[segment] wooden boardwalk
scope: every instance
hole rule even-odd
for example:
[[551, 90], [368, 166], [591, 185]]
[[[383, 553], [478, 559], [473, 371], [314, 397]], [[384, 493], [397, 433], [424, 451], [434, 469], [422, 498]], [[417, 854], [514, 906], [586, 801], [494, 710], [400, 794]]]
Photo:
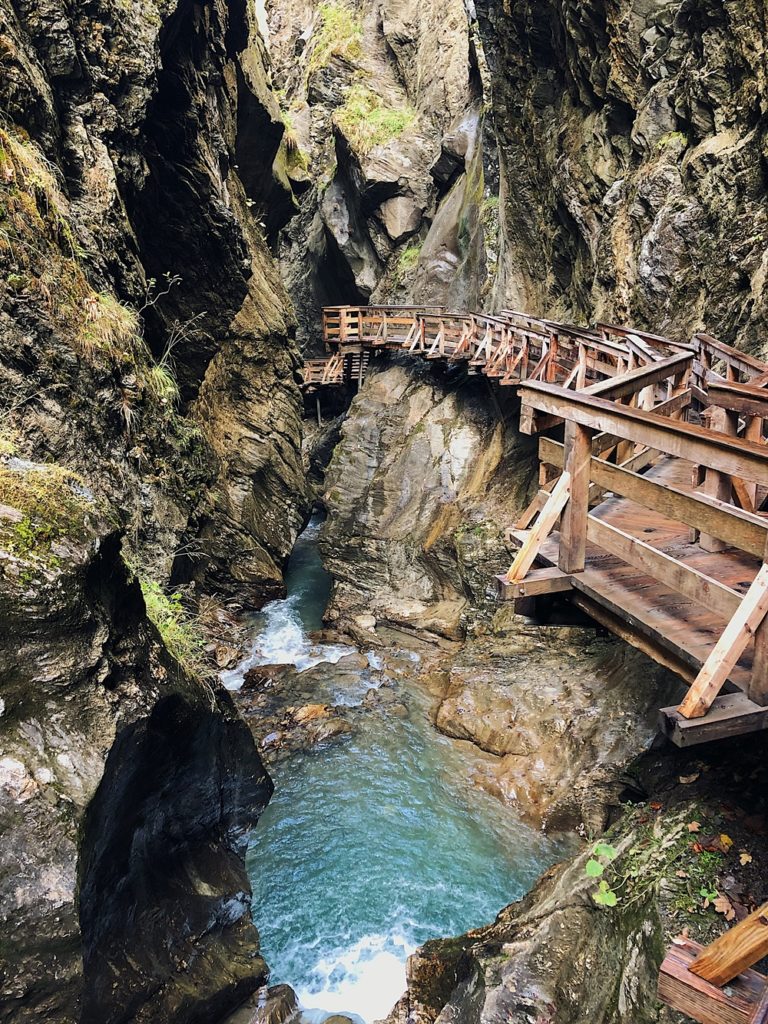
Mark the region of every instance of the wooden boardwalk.
[[529, 602], [560, 591], [602, 624], [677, 673], [691, 687], [680, 707], [660, 709], [660, 727], [680, 746], [768, 728], [768, 569], [766, 562], [768, 519], [762, 509], [768, 495], [768, 455], [762, 429], [768, 414], [768, 365], [700, 333], [685, 344], [622, 326], [599, 324], [590, 330], [506, 310], [496, 317], [427, 307], [327, 307], [322, 320], [328, 357], [305, 364], [306, 391], [362, 381], [369, 360], [385, 349], [455, 363], [519, 391], [521, 433], [539, 434], [540, 488], [531, 505], [508, 533], [519, 549], [512, 566], [498, 577], [501, 598]]
[[[324, 310], [323, 329], [329, 357], [306, 364], [305, 390], [362, 382], [368, 359], [385, 349], [456, 363], [519, 391], [521, 433], [539, 434], [540, 490], [507, 535], [518, 549], [511, 567], [497, 577], [501, 598], [528, 603], [560, 592], [617, 635], [676, 672], [690, 688], [679, 707], [660, 709], [660, 728], [681, 747], [768, 728], [768, 465], [763, 426], [768, 418], [768, 365], [700, 333], [685, 345], [627, 327], [602, 324], [588, 330], [507, 310], [496, 316], [407, 307], [335, 307]], [[768, 953], [768, 907], [767, 903], [705, 949], [685, 939], [670, 947], [659, 974], [659, 998], [703, 1024], [768, 1024], [768, 978], [750, 968]]]

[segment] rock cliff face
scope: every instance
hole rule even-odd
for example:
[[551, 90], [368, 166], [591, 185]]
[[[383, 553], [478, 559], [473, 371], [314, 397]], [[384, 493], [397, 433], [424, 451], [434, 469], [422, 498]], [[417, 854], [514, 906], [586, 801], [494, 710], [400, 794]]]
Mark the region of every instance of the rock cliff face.
[[289, 133], [288, 176], [302, 193], [299, 213], [281, 236], [280, 255], [285, 279], [297, 309], [302, 342], [317, 342], [319, 307], [324, 304], [406, 300], [475, 306], [482, 304], [486, 283], [484, 220], [493, 219], [496, 203], [488, 198], [495, 176], [493, 147], [484, 143], [482, 52], [462, 1], [415, 3], [410, 0], [378, 0], [359, 4], [336, 0], [319, 3], [294, 0], [267, 5], [270, 47]]
[[141, 555], [159, 579], [196, 580], [203, 591], [253, 604], [280, 589], [280, 568], [305, 513], [299, 454], [300, 401], [296, 384], [297, 357], [288, 336], [292, 316], [261, 227], [267, 210], [287, 216], [286, 187], [270, 171], [283, 130], [269, 86], [265, 58], [246, 3], [99, 4], [74, 12], [52, 0], [41, 5], [21, 3], [2, 7], [0, 107], [6, 118], [0, 149], [3, 229], [0, 235], [3, 402], [2, 425], [19, 454], [67, 463], [116, 502]]
[[129, 583], [120, 554], [120, 536], [99, 503], [73, 478], [59, 469], [12, 460], [2, 473], [3, 497], [55, 505], [57, 516], [45, 534], [30, 536], [10, 506], [1, 506], [0, 551], [3, 585], [0, 601], [0, 652], [2, 751], [0, 762], [0, 824], [2, 831], [0, 902], [4, 942], [0, 959], [2, 1020], [20, 1022], [44, 1019], [52, 1022], [211, 1021], [263, 982], [267, 973], [250, 916], [250, 888], [243, 864], [248, 832], [268, 799], [272, 788], [246, 727], [224, 692], [186, 674], [169, 655], [146, 616], [138, 582]]
[[703, 327], [727, 341], [764, 353], [768, 294], [766, 287], [768, 209], [765, 202], [768, 92], [765, 64], [768, 35], [763, 4], [689, 0], [588, 0], [525, 0], [519, 3], [479, 0], [478, 15], [492, 80], [491, 101], [501, 169], [502, 253], [493, 301], [584, 320], [612, 318], [682, 338]]
[[0, 658], [0, 811], [3, 839], [0, 903], [3, 919], [1, 1019], [11, 1021], [211, 1021], [240, 1001], [267, 976], [249, 913], [250, 890], [243, 863], [247, 834], [272, 790], [250, 736], [225, 694], [177, 665], [148, 621], [138, 582], [130, 583], [120, 553], [152, 587], [187, 583], [210, 603], [253, 607], [282, 589], [281, 567], [307, 509], [300, 460], [300, 400], [290, 307], [268, 247], [267, 235], [293, 211], [287, 180], [272, 169], [284, 129], [270, 87], [266, 58], [246, 2], [29, 3], [0, 1]]
[[341, 438], [325, 476], [324, 502], [330, 512], [320, 537], [324, 562], [335, 578], [329, 617], [348, 621], [364, 616], [432, 630], [447, 636], [460, 636], [465, 613], [484, 602], [492, 573], [485, 574], [475, 563], [503, 565], [509, 556], [500, 536], [506, 517], [495, 523], [489, 509], [506, 504], [508, 511], [522, 504], [531, 467], [530, 445], [525, 445], [514, 429], [505, 431], [505, 420], [482, 378], [459, 383], [434, 366], [402, 363], [372, 372], [343, 424]]

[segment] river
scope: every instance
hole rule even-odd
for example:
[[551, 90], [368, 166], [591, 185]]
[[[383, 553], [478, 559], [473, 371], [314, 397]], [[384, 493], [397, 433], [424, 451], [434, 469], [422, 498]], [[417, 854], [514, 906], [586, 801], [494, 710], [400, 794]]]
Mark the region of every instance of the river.
[[[276, 792], [253, 834], [247, 863], [254, 891], [254, 918], [261, 935], [263, 954], [272, 969], [272, 983], [285, 982], [294, 986], [308, 1021], [319, 1022], [330, 1013], [343, 1013], [370, 1022], [386, 1015], [405, 989], [405, 959], [425, 939], [454, 935], [492, 920], [498, 910], [527, 891], [540, 872], [558, 858], [559, 842], [525, 825], [506, 807], [470, 783], [467, 746], [442, 736], [431, 726], [430, 713], [433, 698], [407, 676], [409, 667], [415, 676], [420, 655], [410, 650], [388, 652], [383, 667], [381, 656], [368, 651], [368, 668], [360, 670], [353, 685], [337, 683], [331, 671], [312, 699], [332, 705], [359, 705], [370, 688], [380, 686], [393, 666], [398, 667], [398, 699], [408, 707], [407, 715], [360, 714], [353, 734], [338, 745], [295, 754], [272, 769]], [[331, 583], [317, 553], [318, 520], [314, 519], [297, 543], [286, 572], [287, 599], [267, 605], [255, 626], [252, 655], [224, 680], [233, 689], [251, 665], [295, 663], [299, 668], [341, 659], [352, 647], [313, 644], [307, 634], [320, 626]]]

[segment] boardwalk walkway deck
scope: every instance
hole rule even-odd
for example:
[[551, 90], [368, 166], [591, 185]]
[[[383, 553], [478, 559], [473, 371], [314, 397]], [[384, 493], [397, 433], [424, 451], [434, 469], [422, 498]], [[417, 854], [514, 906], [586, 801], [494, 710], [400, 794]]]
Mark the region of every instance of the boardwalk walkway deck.
[[306, 391], [362, 381], [369, 359], [384, 349], [465, 365], [468, 373], [482, 373], [500, 385], [518, 388], [521, 432], [540, 435], [540, 491], [508, 536], [520, 548], [512, 566], [498, 577], [501, 599], [519, 600], [561, 591], [601, 623], [679, 674], [691, 687], [680, 707], [660, 709], [660, 726], [675, 743], [685, 745], [768, 728], [768, 567], [766, 563], [768, 518], [762, 509], [768, 495], [768, 454], [762, 432], [768, 413], [768, 365], [701, 333], [686, 344], [625, 327], [602, 324], [588, 330], [508, 310], [494, 316], [422, 307], [327, 307], [322, 320], [329, 357], [305, 364]]
[[[306, 390], [363, 380], [367, 358], [385, 348], [466, 365], [468, 373], [483, 373], [501, 386], [518, 387], [521, 433], [539, 434], [540, 490], [508, 535], [518, 548], [512, 566], [497, 577], [501, 599], [526, 600], [561, 592], [603, 625], [677, 673], [690, 687], [679, 707], [660, 710], [660, 726], [678, 746], [768, 729], [768, 477], [764, 427], [768, 414], [768, 365], [700, 333], [686, 345], [630, 328], [601, 324], [587, 330], [507, 310], [498, 316], [398, 307], [337, 307], [324, 310], [323, 327], [329, 358], [306, 364]], [[659, 997], [703, 1024], [768, 1024], [768, 979], [750, 968], [768, 953], [768, 903], [704, 950], [688, 941], [670, 947], [659, 974]]]

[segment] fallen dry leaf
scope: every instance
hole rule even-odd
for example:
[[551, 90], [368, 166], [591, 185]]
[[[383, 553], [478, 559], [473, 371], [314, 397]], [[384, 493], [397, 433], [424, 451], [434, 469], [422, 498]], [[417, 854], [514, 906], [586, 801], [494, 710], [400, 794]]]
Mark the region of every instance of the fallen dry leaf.
[[677, 878], [685, 879], [689, 878], [689, 874], [686, 872], [681, 870], [677, 870], [675, 874]]
[[729, 899], [723, 895], [719, 895], [713, 902], [713, 906], [717, 913], [724, 915], [725, 919], [729, 922], [735, 919], [736, 913]]
[[751, 855], [746, 851], [742, 850], [739, 855], [740, 865], [744, 866], [750, 863], [752, 863], [753, 859]]
[[679, 782], [686, 785], [691, 784], [697, 780], [700, 776], [700, 772], [693, 773], [693, 774], [679, 777]]
[[651, 809], [655, 810], [656, 811], [661, 810], [663, 805], [659, 802], [651, 802], [649, 805]]
[[723, 833], [719, 838], [721, 843], [726, 850], [730, 849], [733, 845], [733, 841], [731, 837]]
[[695, 833], [699, 832], [701, 827], [700, 822], [696, 821], [691, 821], [693, 822], [688, 823], [687, 828], [690, 833]]

